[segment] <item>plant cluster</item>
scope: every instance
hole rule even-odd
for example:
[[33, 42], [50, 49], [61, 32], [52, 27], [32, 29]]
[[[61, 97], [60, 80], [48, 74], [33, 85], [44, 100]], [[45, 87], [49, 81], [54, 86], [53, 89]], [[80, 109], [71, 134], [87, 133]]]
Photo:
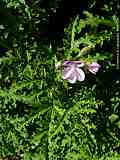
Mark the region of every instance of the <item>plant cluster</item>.
[[[78, 16], [70, 22], [69, 26], [65, 28], [65, 35], [63, 41], [63, 47], [59, 46], [55, 47], [51, 45], [51, 40], [44, 35], [48, 29], [47, 24], [49, 20], [50, 13], [54, 13], [59, 6], [59, 1], [50, 1], [46, 6], [42, 0], [29, 1], [21, 0], [7, 0], [5, 5], [1, 6], [1, 12], [4, 18], [0, 21], [0, 46], [6, 51], [0, 50], [0, 137], [0, 159], [13, 160], [13, 159], [26, 160], [113, 160], [119, 160], [120, 156], [119, 152], [120, 148], [120, 112], [119, 108], [120, 102], [119, 89], [120, 83], [119, 81], [120, 77], [119, 73], [115, 69], [115, 65], [113, 49], [116, 49], [113, 42], [115, 38], [116, 27], [119, 22], [118, 18], [112, 11], [112, 4], [105, 5], [104, 10], [113, 16], [106, 17], [93, 14], [88, 11], [84, 11], [84, 16], [82, 19]], [[88, 69], [84, 68], [86, 73], [86, 78], [83, 77], [83, 72], [76, 64], [80, 66], [82, 61], [87, 65]], [[64, 65], [68, 64], [67, 76], [64, 67], [56, 68], [57, 63]], [[66, 79], [70, 81], [74, 71], [72, 79], [74, 83], [69, 83]], [[97, 68], [93, 68], [96, 64]], [[82, 81], [80, 78], [82, 73]], [[93, 5], [95, 5], [95, 0]]]

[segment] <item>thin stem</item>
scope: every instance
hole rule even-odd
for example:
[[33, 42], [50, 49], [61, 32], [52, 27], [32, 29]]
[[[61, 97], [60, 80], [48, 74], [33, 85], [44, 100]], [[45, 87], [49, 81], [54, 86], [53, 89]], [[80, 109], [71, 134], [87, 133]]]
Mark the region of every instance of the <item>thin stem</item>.
[[117, 36], [116, 34], [117, 38], [116, 36], [117, 42], [117, 47], [116, 45], [117, 49], [116, 47], [117, 60], [117, 69], [119, 69], [120, 67], [120, 62], [119, 49], [119, 23], [118, 12], [120, 8], [119, 1], [119, 0], [117, 2], [117, 8], [116, 13], [117, 19], [116, 30], [117, 34], [116, 32]]
[[117, 29], [117, 47], [116, 51], [117, 55], [117, 69], [119, 69], [120, 67], [120, 62], [119, 49], [119, 18], [118, 21], [116, 28], [117, 27], [116, 31]]

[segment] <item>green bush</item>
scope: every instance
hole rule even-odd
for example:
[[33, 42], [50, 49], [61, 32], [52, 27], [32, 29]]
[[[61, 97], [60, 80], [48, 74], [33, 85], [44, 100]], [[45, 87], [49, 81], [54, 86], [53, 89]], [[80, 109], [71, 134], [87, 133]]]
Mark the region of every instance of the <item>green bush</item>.
[[[40, 34], [47, 30], [46, 25], [48, 20], [49, 14], [42, 1], [33, 1], [29, 4], [24, 1], [11, 1], [7, 1], [7, 8], [4, 9], [10, 17], [9, 22], [4, 20], [0, 26], [0, 45], [7, 50], [0, 58], [0, 159], [13, 159], [17, 158], [27, 160], [91, 160], [116, 160], [120, 159], [119, 150], [119, 130], [120, 126], [119, 113], [119, 106], [120, 102], [119, 93], [119, 74], [114, 73], [115, 64], [112, 59], [113, 53], [108, 47], [114, 48], [114, 35], [118, 22], [118, 18], [115, 16], [108, 18], [96, 15], [85, 11], [85, 17], [80, 20], [78, 15], [76, 19], [71, 21], [69, 27], [65, 29], [65, 36], [63, 40], [64, 44], [61, 51], [58, 45], [59, 50], [55, 50], [54, 46], [51, 46], [50, 40], [44, 39]], [[62, 79], [62, 74], [54, 67], [58, 61], [62, 62], [67, 59], [68, 60], [83, 60], [87, 63], [88, 62], [98, 61], [102, 66], [101, 72], [94, 76], [86, 72], [86, 80], [83, 82], [78, 82], [75, 84], [70, 84]], [[50, 2], [50, 8], [54, 13], [58, 5], [58, 1]], [[111, 71], [112, 76], [109, 82], [110, 72]], [[40, 8], [38, 4], [44, 5]]]

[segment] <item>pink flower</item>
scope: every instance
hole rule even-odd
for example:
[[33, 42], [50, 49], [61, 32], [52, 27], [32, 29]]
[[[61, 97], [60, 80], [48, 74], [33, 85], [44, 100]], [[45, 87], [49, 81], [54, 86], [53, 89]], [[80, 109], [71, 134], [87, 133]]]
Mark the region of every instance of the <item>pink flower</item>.
[[88, 69], [91, 73], [96, 74], [100, 68], [101, 67], [98, 63], [94, 62], [91, 62], [93, 63], [88, 65]]
[[64, 67], [63, 76], [64, 79], [69, 81], [69, 82], [73, 84], [76, 83], [77, 79], [79, 81], [84, 81], [85, 77], [85, 74], [82, 69], [79, 68], [85, 66], [83, 65], [85, 64], [80, 61], [64, 61], [63, 66]]

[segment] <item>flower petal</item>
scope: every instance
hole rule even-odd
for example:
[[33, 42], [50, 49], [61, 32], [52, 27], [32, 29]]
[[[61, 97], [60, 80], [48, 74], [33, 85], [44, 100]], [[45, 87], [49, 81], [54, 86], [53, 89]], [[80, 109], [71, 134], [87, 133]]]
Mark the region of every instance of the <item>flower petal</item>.
[[80, 63], [82, 64], [78, 64], [77, 67], [83, 67], [84, 65], [84, 63]]
[[67, 66], [76, 66], [80, 65], [80, 67], [83, 66], [83, 62], [79, 61], [64, 61], [63, 65], [64, 67]]
[[82, 69], [78, 68], [76, 68], [77, 74], [77, 80], [80, 81], [84, 81], [85, 79], [85, 74]]
[[68, 79], [69, 83], [73, 84], [76, 83], [77, 79], [76, 75], [75, 77], [74, 75], [73, 79]]
[[101, 66], [97, 63], [95, 62], [91, 63], [93, 64], [88, 65], [88, 69], [91, 73], [96, 74]]
[[63, 66], [70, 66], [72, 62], [73, 61], [64, 61]]
[[80, 61], [64, 61], [63, 65], [64, 69], [63, 74], [64, 74], [63, 79], [65, 79], [69, 81], [70, 83], [74, 83], [78, 80], [79, 81], [84, 81], [85, 78], [85, 74], [82, 69], [79, 68], [84, 66], [84, 63]]
[[64, 74], [63, 78], [66, 79], [68, 79], [70, 76], [74, 71], [74, 67], [72, 67], [66, 72], [65, 68], [64, 70]]

